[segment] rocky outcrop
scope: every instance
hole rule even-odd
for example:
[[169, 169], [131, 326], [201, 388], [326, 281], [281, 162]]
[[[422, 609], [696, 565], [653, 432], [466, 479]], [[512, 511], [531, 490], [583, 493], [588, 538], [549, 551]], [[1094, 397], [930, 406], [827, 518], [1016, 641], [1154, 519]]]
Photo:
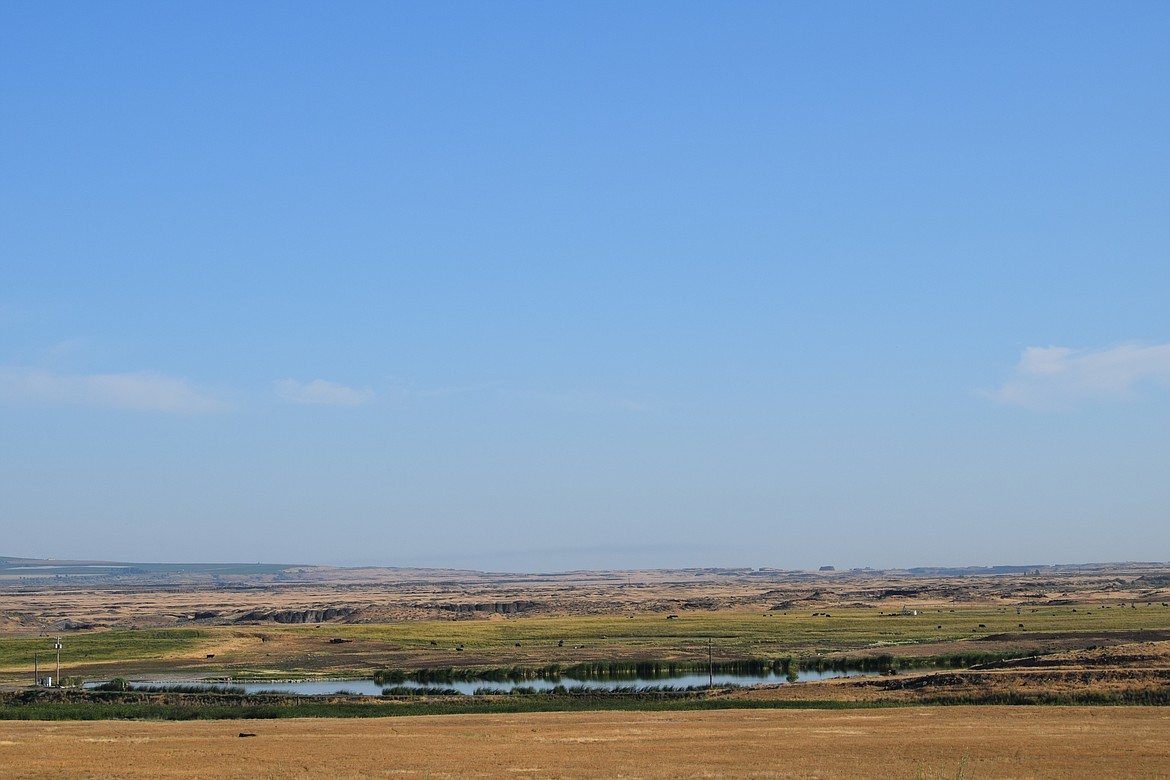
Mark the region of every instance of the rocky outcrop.
[[513, 601], [507, 602], [442, 604], [428, 605], [430, 608], [462, 614], [471, 613], [512, 614], [530, 611], [539, 607], [539, 603], [532, 601]]
[[320, 623], [345, 619], [360, 611], [355, 608], [325, 608], [298, 610], [254, 610], [236, 619], [236, 622], [270, 622], [286, 624]]

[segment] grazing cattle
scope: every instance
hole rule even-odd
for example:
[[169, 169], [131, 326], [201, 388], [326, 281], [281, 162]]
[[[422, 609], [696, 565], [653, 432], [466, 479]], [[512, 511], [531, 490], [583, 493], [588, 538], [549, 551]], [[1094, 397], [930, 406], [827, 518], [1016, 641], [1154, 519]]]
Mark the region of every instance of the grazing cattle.
[[215, 655], [213, 652], [212, 654], [208, 654], [207, 653], [206, 658], [210, 659], [215, 657]]
[[258, 736], [254, 733], [246, 732], [240, 732], [238, 735], [239, 738], [254, 737]]
[[677, 619], [679, 616], [676, 614], [672, 614], [667, 616], [666, 620]]
[[986, 628], [986, 625], [984, 624], [980, 624], [979, 623], [978, 628]]

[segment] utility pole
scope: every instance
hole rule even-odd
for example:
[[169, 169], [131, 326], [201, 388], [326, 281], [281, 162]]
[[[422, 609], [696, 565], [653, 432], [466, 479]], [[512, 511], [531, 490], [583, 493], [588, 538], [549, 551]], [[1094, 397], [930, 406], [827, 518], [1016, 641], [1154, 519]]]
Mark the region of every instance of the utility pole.
[[56, 686], [61, 688], [60, 665], [60, 654], [62, 647], [61, 638], [57, 637], [55, 642], [56, 658]]
[[34, 652], [34, 686], [38, 686], [40, 684], [39, 673], [39, 654]]

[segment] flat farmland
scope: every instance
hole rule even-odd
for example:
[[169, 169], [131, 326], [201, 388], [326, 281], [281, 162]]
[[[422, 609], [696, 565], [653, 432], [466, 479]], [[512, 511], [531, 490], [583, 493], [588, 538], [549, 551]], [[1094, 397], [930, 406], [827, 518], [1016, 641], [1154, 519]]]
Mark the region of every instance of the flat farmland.
[[1043, 654], [1133, 642], [1170, 641], [1170, 571], [1166, 565], [1106, 564], [1007, 574], [909, 574], [905, 572], [787, 572], [740, 570], [681, 570], [514, 575], [422, 570], [290, 568], [277, 573], [159, 572], [132, 577], [68, 577], [0, 582], [0, 684], [23, 684], [30, 680], [34, 655], [55, 668], [54, 636], [63, 636], [62, 674], [94, 679], [116, 676], [150, 678], [368, 676], [374, 669], [567, 665], [580, 662], [705, 661], [709, 641], [716, 661], [850, 655]]
[[[571, 666], [578, 663], [706, 662], [709, 647], [715, 664], [795, 659], [801, 668], [857, 663], [863, 656], [895, 657], [903, 675], [844, 682], [809, 683], [727, 693], [729, 697], [908, 704], [1045, 702], [1050, 704], [1165, 703], [1170, 689], [1170, 568], [1163, 564], [1099, 564], [1009, 573], [791, 572], [716, 569], [519, 575], [387, 569], [282, 569], [278, 573], [166, 572], [127, 577], [68, 577], [0, 583], [0, 686], [28, 686], [37, 655], [42, 673], [56, 672], [55, 636], [62, 636], [61, 673], [72, 681], [123, 677], [133, 680], [367, 678], [377, 670], [453, 669], [464, 675], [515, 667]], [[938, 669], [986, 666], [924, 676], [910, 671], [922, 667]]]
[[[1139, 607], [1078, 608], [1066, 605], [1021, 609], [984, 605], [935, 608], [910, 618], [879, 613], [875, 608], [842, 608], [829, 613], [748, 611], [686, 612], [671, 620], [660, 614], [508, 617], [479, 620], [420, 620], [386, 624], [321, 624], [80, 631], [65, 635], [61, 673], [88, 677], [175, 674], [188, 678], [206, 676], [261, 677], [363, 676], [378, 668], [568, 664], [582, 661], [705, 660], [709, 638], [717, 661], [818, 655], [886, 653], [900, 655], [1018, 651], [1023, 654], [1124, 641], [1170, 639], [1170, 608], [1143, 605]], [[34, 653], [40, 653], [42, 668], [54, 659], [51, 636], [0, 636], [0, 679], [18, 683], [30, 675]]]
[[0, 763], [6, 778], [303, 778], [448, 777], [653, 778], [700, 777], [743, 778], [1075, 778], [1170, 778], [1170, 709], [1142, 707], [983, 707], [920, 707], [883, 710], [817, 711], [614, 712], [412, 717], [363, 720], [304, 719], [273, 721], [163, 722], [0, 722]]

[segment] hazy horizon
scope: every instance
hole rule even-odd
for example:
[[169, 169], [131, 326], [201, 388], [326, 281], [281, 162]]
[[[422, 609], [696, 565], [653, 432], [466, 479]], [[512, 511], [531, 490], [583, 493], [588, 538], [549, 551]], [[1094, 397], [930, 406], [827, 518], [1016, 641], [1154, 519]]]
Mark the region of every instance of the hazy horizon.
[[[899, 566], [840, 566], [829, 563], [808, 566], [782, 567], [763, 565], [698, 565], [601, 567], [579, 566], [563, 568], [520, 567], [514, 568], [502, 568], [422, 562], [386, 564], [373, 561], [358, 561], [325, 563], [306, 560], [292, 561], [250, 561], [226, 558], [218, 560], [180, 560], [171, 558], [159, 560], [137, 560], [86, 558], [72, 559], [50, 558], [32, 558], [25, 556], [4, 554], [0, 559], [35, 562], [39, 561], [67, 563], [182, 566], [221, 565], [341, 568], [392, 568], [472, 571], [487, 574], [550, 574], [580, 572], [612, 571], [617, 572], [713, 569], [773, 570], [783, 572], [824, 572], [826, 566], [834, 573], [857, 571], [890, 571], [924, 569], [971, 569], [1071, 567], [1150, 566], [1170, 565], [1168, 561], [1146, 560], [1102, 561], [1026, 561], [948, 563], [924, 562]], [[514, 555], [517, 561], [523, 556]]]
[[0, 4], [0, 483], [4, 553], [63, 558], [240, 560], [539, 569], [745, 566], [796, 569], [1160, 559], [1170, 547], [1170, 89], [1170, 5], [1163, 3], [727, 3], [163, 4]]

